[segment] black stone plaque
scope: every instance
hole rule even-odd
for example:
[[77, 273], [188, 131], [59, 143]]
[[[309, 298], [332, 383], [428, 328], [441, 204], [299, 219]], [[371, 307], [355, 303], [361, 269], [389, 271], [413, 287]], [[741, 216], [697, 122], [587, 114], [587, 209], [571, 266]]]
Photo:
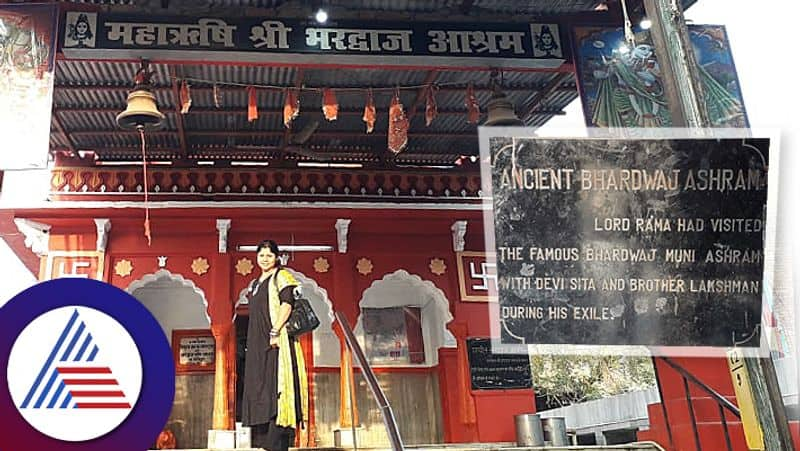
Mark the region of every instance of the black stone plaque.
[[492, 354], [491, 341], [487, 338], [468, 338], [467, 345], [472, 389], [518, 389], [531, 388], [532, 384], [531, 377], [530, 361], [527, 355], [499, 354]]
[[760, 327], [769, 139], [565, 139], [519, 138], [493, 138], [489, 140], [497, 263], [501, 343], [743, 347], [758, 347], [760, 340]]

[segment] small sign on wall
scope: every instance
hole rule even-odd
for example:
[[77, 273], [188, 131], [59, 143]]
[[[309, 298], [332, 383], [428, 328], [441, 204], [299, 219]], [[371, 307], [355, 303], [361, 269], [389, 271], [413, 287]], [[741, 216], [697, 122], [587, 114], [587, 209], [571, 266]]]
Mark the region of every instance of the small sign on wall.
[[461, 300], [465, 302], [497, 302], [497, 276], [495, 254], [492, 252], [467, 252], [457, 252], [457, 265]]
[[190, 329], [186, 330], [173, 330], [172, 335], [172, 345], [177, 374], [186, 374], [208, 372], [214, 372], [215, 368], [215, 340], [210, 330], [206, 329]]

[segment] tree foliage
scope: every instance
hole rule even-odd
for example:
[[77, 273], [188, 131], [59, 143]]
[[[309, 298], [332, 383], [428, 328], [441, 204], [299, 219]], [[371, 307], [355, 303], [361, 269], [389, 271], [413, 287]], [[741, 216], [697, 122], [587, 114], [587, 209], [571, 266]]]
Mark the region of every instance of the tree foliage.
[[655, 385], [655, 376], [651, 359], [647, 357], [625, 356], [544, 355], [531, 355], [531, 361], [533, 384], [537, 396], [546, 398], [546, 404], [551, 407], [558, 407], [648, 388]]

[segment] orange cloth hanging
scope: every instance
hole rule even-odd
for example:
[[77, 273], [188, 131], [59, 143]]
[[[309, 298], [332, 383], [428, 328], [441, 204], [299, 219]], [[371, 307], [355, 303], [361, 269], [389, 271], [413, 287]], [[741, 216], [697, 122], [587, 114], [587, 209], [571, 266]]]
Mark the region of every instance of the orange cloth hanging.
[[335, 94], [334, 90], [326, 87], [323, 91], [323, 101], [322, 110], [324, 114], [325, 119], [329, 121], [333, 121], [337, 120], [338, 116], [339, 105]]
[[427, 87], [426, 100], [426, 105], [425, 114], [426, 126], [430, 126], [433, 120], [438, 114], [438, 108], [435, 97], [435, 88], [432, 84]]
[[221, 99], [218, 85], [215, 83], [213, 86], [212, 92], [214, 105], [217, 109], [221, 107]]
[[372, 90], [371, 89], [367, 91], [367, 98], [362, 119], [367, 125], [366, 131], [368, 134], [373, 132], [376, 119], [376, 108], [375, 108]]
[[258, 119], [258, 114], [257, 99], [255, 87], [251, 86], [247, 88], [248, 92], [248, 123]]
[[183, 80], [180, 87], [180, 93], [179, 93], [181, 105], [181, 114], [188, 114], [189, 110], [192, 103], [191, 95], [189, 86], [186, 80]]
[[286, 128], [291, 128], [291, 124], [294, 119], [299, 116], [300, 108], [299, 98], [296, 90], [291, 89], [287, 89], [286, 94], [283, 115], [284, 124]]
[[399, 97], [399, 91], [396, 91], [391, 103], [389, 111], [388, 149], [395, 153], [401, 152], [408, 145], [408, 136], [409, 122], [404, 112], [403, 106]]
[[475, 96], [473, 86], [471, 82], [467, 87], [466, 94], [465, 105], [468, 111], [467, 116], [468, 123], [477, 124], [480, 117], [480, 109], [477, 100]]

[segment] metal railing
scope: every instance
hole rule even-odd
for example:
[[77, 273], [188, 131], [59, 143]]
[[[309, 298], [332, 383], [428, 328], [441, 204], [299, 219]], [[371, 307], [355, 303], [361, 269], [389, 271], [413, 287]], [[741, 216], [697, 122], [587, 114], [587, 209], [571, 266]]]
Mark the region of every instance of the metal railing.
[[[741, 413], [737, 406], [736, 406], [713, 389], [693, 375], [685, 368], [667, 357], [654, 357], [654, 367], [655, 365], [655, 359], [659, 359], [669, 366], [681, 375], [683, 383], [685, 397], [688, 407], [694, 438], [696, 449], [698, 451], [702, 451], [702, 448], [695, 414], [689, 387], [690, 382], [703, 391], [708, 394], [717, 405], [723, 429], [727, 451], [733, 451], [733, 446], [731, 441], [729, 428], [725, 416], [725, 410], [727, 410], [737, 418], [741, 420]], [[674, 448], [674, 441], [669, 419], [667, 406], [662, 392], [660, 379], [656, 370], [656, 376], [664, 419], [665, 424], [671, 448]]]
[[[380, 387], [376, 377], [346, 318], [340, 312], [336, 312], [335, 317], [343, 331], [346, 344], [351, 351], [354, 357], [360, 366], [364, 377], [381, 411], [385, 428], [393, 451], [404, 451], [404, 447], [394, 415], [388, 400]], [[356, 434], [353, 430], [353, 443], [356, 444]], [[353, 411], [351, 404], [351, 412]]]

